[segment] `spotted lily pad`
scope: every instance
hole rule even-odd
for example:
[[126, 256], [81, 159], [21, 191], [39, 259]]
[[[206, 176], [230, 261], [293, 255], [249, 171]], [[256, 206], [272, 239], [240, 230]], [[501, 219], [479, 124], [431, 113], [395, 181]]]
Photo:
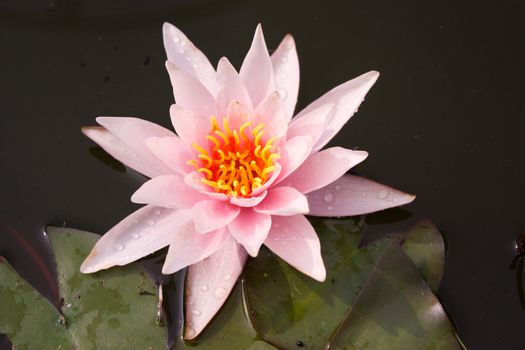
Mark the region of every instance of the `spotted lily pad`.
[[108, 270], [89, 275], [79, 273], [79, 265], [101, 236], [72, 229], [48, 227], [47, 231], [57, 264], [59, 291], [62, 307], [59, 311], [17, 274], [4, 259], [0, 265], [0, 333], [5, 333], [16, 349], [159, 349], [165, 349], [167, 337], [165, 328], [157, 325], [156, 317], [157, 311], [156, 288], [148, 274], [137, 264]]

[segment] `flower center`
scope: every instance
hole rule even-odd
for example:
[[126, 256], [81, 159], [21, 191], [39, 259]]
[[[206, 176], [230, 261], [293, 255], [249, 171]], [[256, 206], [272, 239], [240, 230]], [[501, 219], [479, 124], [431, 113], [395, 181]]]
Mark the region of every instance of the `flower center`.
[[272, 137], [264, 141], [264, 133], [265, 125], [261, 123], [252, 128], [252, 122], [247, 121], [237, 129], [231, 129], [226, 118], [222, 119], [222, 129], [219, 125], [215, 116], [210, 117], [211, 129], [206, 136], [207, 148], [195, 143], [191, 145], [198, 153], [197, 158], [186, 162], [195, 167], [197, 171], [203, 175], [201, 181], [212, 188], [217, 192], [236, 197], [246, 197], [266, 182], [275, 168], [274, 161], [281, 158], [274, 143], [278, 138]]

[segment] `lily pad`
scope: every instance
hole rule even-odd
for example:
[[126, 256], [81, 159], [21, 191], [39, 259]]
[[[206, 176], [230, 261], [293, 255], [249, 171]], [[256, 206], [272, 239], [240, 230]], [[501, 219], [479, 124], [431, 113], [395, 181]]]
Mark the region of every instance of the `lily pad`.
[[244, 308], [244, 298], [242, 290], [242, 281], [238, 281], [236, 286], [216, 317], [204, 331], [196, 340], [184, 343], [182, 341], [174, 347], [175, 349], [194, 348], [206, 350], [227, 349], [272, 350], [276, 350], [276, 348], [261, 339], [251, 324]]
[[165, 349], [167, 337], [166, 329], [157, 325], [156, 318], [156, 287], [146, 272], [137, 264], [86, 275], [79, 273], [80, 263], [88, 254], [100, 236], [94, 234], [71, 229], [48, 227], [47, 231], [57, 264], [59, 291], [61, 297], [62, 311], [58, 310], [23, 280], [10, 266], [7, 262], [0, 263], [0, 304], [4, 306], [0, 315], [0, 332], [6, 334], [16, 349], [127, 349], [131, 348], [146, 349]]
[[438, 290], [443, 274], [445, 254], [445, 247], [442, 235], [432, 222], [426, 220], [421, 221], [411, 229], [402, 235], [402, 246], [403, 250], [415, 264], [429, 286], [435, 293]]
[[[312, 349], [334, 348], [339, 349], [404, 349], [408, 348], [459, 349], [459, 345], [454, 335], [452, 326], [437, 299], [423, 279], [413, 261], [402, 251], [400, 238], [387, 238], [362, 248], [358, 246], [364, 230], [355, 217], [341, 220], [311, 220], [320, 236], [323, 255], [328, 274], [325, 283], [317, 282], [303, 275], [266, 250], [261, 251], [259, 258], [250, 261], [245, 272], [245, 291], [252, 321], [259, 334], [263, 339], [280, 348], [293, 349], [302, 346]], [[408, 235], [405, 248], [409, 251], [417, 248], [410, 243], [422, 234], [418, 231]], [[437, 261], [423, 261], [418, 265], [435, 267]], [[411, 253], [419, 258], [425, 255]]]

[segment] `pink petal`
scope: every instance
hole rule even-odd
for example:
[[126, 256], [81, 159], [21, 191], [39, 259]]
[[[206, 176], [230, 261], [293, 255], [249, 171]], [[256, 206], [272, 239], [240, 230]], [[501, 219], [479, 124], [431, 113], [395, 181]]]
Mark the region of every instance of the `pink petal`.
[[317, 216], [336, 217], [360, 215], [377, 211], [406, 204], [411, 202], [415, 199], [414, 195], [408, 194], [378, 183], [364, 178], [353, 175], [345, 175], [332, 183], [316, 191], [309, 193], [307, 196], [310, 207], [310, 211], [309, 215]]
[[310, 155], [312, 147], [314, 142], [312, 136], [298, 136], [288, 140], [284, 145], [281, 150], [281, 158], [279, 162], [282, 166], [282, 170], [276, 183], [279, 183], [287, 177], [297, 169]]
[[369, 154], [364, 151], [355, 151], [346, 149], [339, 147], [333, 147], [311, 155], [298, 169], [284, 180], [281, 184], [284, 186], [290, 186], [295, 188], [304, 194], [308, 193], [323, 187], [331, 183], [346, 173], [349, 169], [363, 161]]
[[253, 106], [257, 106], [269, 93], [275, 90], [273, 71], [271, 60], [267, 49], [261, 25], [259, 24], [256, 29], [252, 44], [245, 58], [240, 71], [240, 75], [252, 99]]
[[309, 208], [307, 198], [302, 193], [291, 187], [277, 187], [269, 190], [267, 196], [263, 202], [253, 209], [257, 212], [270, 215], [289, 216], [300, 214], [306, 214], [309, 212]]
[[262, 101], [260, 105], [255, 110], [251, 120], [254, 127], [261, 123], [265, 125], [263, 131], [264, 133], [261, 139], [265, 142], [273, 137], [277, 137], [279, 139], [273, 145], [279, 145], [285, 137], [287, 132], [288, 122], [279, 93], [275, 91]]
[[325, 280], [326, 276], [326, 272], [321, 254], [320, 246], [320, 242], [314, 229], [308, 221], [303, 215], [294, 215], [296, 216], [282, 217], [276, 216], [272, 217], [272, 226], [268, 237], [264, 243], [267, 247], [284, 260], [301, 272], [321, 282]]
[[162, 274], [171, 274], [176, 272], [183, 268], [196, 263], [206, 258], [218, 250], [229, 236], [229, 232], [224, 228], [210, 232], [204, 235], [197, 232], [192, 222], [188, 222], [172, 235], [172, 237], [165, 262], [162, 269]]
[[266, 197], [267, 193], [267, 191], [265, 191], [259, 194], [260, 195], [245, 198], [243, 197], [231, 197], [230, 202], [232, 204], [242, 207], [253, 207], [257, 205]]
[[191, 210], [179, 210], [159, 208], [152, 206], [145, 206], [130, 215], [115, 226], [104, 235], [100, 239], [80, 267], [81, 273], [91, 273], [117, 265], [124, 265], [150, 254], [168, 245], [180, 227], [191, 221]]
[[166, 67], [169, 74], [175, 99], [177, 104], [191, 111], [204, 120], [208, 120], [211, 115], [217, 115], [216, 100], [202, 84], [192, 76], [177, 67], [168, 61], [166, 63]]
[[[132, 157], [137, 157], [147, 161], [149, 164], [153, 164], [154, 169], [160, 169], [162, 174], [171, 173], [166, 166], [155, 157], [145, 145], [145, 140], [150, 137], [163, 137], [174, 136], [173, 132], [154, 123], [142, 119], [126, 117], [96, 117], [98, 123], [115, 135], [125, 144], [133, 150]], [[148, 173], [159, 174], [154, 170]]]
[[119, 138], [109, 131], [101, 127], [83, 127], [82, 132], [101, 147], [112, 156], [129, 167], [149, 177], [154, 177], [160, 175], [174, 172], [152, 154], [147, 155], [145, 152], [140, 152], [124, 143]]
[[206, 185], [201, 182], [202, 176], [195, 171], [185, 175], [184, 180], [187, 185], [200, 193], [205, 195], [212, 199], [220, 201], [228, 201], [229, 197], [223, 193], [219, 193], [212, 191], [211, 187]]
[[334, 104], [324, 104], [310, 111], [300, 118], [295, 118], [290, 122], [287, 133], [287, 139], [290, 139], [294, 137], [308, 135], [312, 137], [315, 143], [321, 137], [325, 130], [327, 124], [327, 120], [331, 117], [331, 113], [334, 108]]
[[[244, 123], [251, 119], [251, 113], [252, 115], [251, 109], [249, 109], [238, 101], [236, 100], [231, 100], [227, 106], [226, 115], [228, 122], [230, 128], [238, 130]], [[247, 130], [252, 130], [251, 125]]]
[[178, 29], [174, 26], [168, 23], [164, 23], [163, 28], [163, 33], [164, 45], [168, 60], [183, 70], [197, 79], [201, 84], [205, 86], [212, 95], [215, 97], [219, 89], [216, 79], [216, 74], [214, 68], [204, 54]]
[[190, 208], [196, 203], [206, 199], [206, 197], [187, 185], [181, 175], [162, 175], [152, 179], [143, 184], [131, 197], [131, 201], [135, 203], [145, 204], [149, 204], [161, 207], [180, 209]]
[[205, 138], [211, 128], [210, 120], [197, 117], [191, 111], [176, 104], [175, 104], [170, 107], [170, 114], [171, 120], [177, 134], [186, 145], [190, 145], [195, 142], [205, 148], [207, 148], [208, 141]]
[[228, 59], [224, 57], [219, 60], [217, 71], [217, 79], [221, 87], [221, 89], [218, 95], [219, 115], [222, 116], [226, 114], [226, 109], [231, 100], [235, 100], [246, 106], [251, 110], [253, 109], [250, 96], [243, 82], [235, 69], [228, 60]]
[[277, 92], [278, 90], [285, 106], [285, 111], [289, 119], [293, 116], [298, 94], [300, 77], [299, 66], [299, 62], [294, 40], [292, 36], [288, 34], [284, 38], [275, 52], [274, 52], [271, 57]]
[[193, 218], [197, 232], [204, 233], [219, 229], [225, 226], [235, 219], [239, 213], [240, 209], [239, 207], [232, 205], [227, 202], [212, 200], [205, 200], [198, 203], [193, 206]]
[[96, 120], [99, 124], [111, 132], [126, 144], [131, 147], [149, 154], [149, 152], [144, 145], [144, 141], [146, 138], [155, 136], [160, 137], [174, 136], [171, 131], [161, 126], [143, 119], [128, 117], [97, 117]]
[[193, 265], [189, 266], [185, 283], [185, 316], [186, 326], [184, 338], [189, 340], [198, 336], [219, 310], [226, 300], [234, 286], [243, 269], [247, 256], [245, 249], [240, 245], [230, 236], [216, 252], [207, 258]]
[[185, 175], [195, 169], [186, 163], [189, 160], [195, 158], [194, 154], [180, 139], [180, 138], [174, 135], [175, 136], [163, 137], [151, 137], [145, 140], [146, 145], [153, 155], [157, 158], [164, 164], [174, 171], [182, 175]]
[[333, 116], [327, 125], [324, 133], [319, 139], [313, 149], [313, 153], [320, 149], [332, 139], [357, 110], [367, 93], [376, 81], [379, 75], [377, 71], [371, 71], [345, 83], [340, 85], [328, 92], [318, 99], [310, 104], [295, 117], [300, 118], [319, 106], [328, 103], [332, 103], [336, 105]]
[[238, 216], [233, 221], [229, 223], [228, 227], [232, 235], [238, 243], [242, 244], [246, 250], [251, 256], [256, 257], [258, 254], [260, 248], [267, 236], [270, 229], [272, 220], [270, 215], [255, 212], [252, 208], [242, 208]]

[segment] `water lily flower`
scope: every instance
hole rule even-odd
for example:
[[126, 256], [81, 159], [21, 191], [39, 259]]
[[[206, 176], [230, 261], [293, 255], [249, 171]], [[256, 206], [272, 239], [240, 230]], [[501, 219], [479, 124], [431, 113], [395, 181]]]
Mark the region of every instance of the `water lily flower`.
[[147, 204], [123, 220], [101, 237], [80, 268], [82, 272], [89, 273], [134, 261], [166, 246], [170, 246], [162, 271], [168, 275], [189, 266], [186, 279], [186, 339], [192, 339], [200, 333], [226, 300], [242, 270], [248, 254], [255, 258], [263, 244], [299, 271], [319, 281], [324, 281], [326, 276], [318, 237], [305, 215], [337, 217], [363, 214], [412, 202], [413, 196], [366, 179], [345, 173], [368, 156], [366, 152], [338, 147], [322, 149], [352, 116], [379, 75], [374, 70], [338, 86], [307, 106], [292, 119], [299, 89], [299, 62], [293, 37], [287, 34], [273, 55], [269, 54], [260, 24], [256, 29], [252, 44], [238, 73], [226, 58], [220, 59], [216, 71], [201, 51], [177, 28], [167, 23], [163, 27], [164, 43], [168, 59], [166, 63], [176, 102], [170, 109], [171, 120], [176, 133], [145, 120], [133, 118], [100, 117], [96, 120], [102, 127], [84, 127], [83, 132], [115, 158], [150, 178], [130, 197], [134, 203]]

